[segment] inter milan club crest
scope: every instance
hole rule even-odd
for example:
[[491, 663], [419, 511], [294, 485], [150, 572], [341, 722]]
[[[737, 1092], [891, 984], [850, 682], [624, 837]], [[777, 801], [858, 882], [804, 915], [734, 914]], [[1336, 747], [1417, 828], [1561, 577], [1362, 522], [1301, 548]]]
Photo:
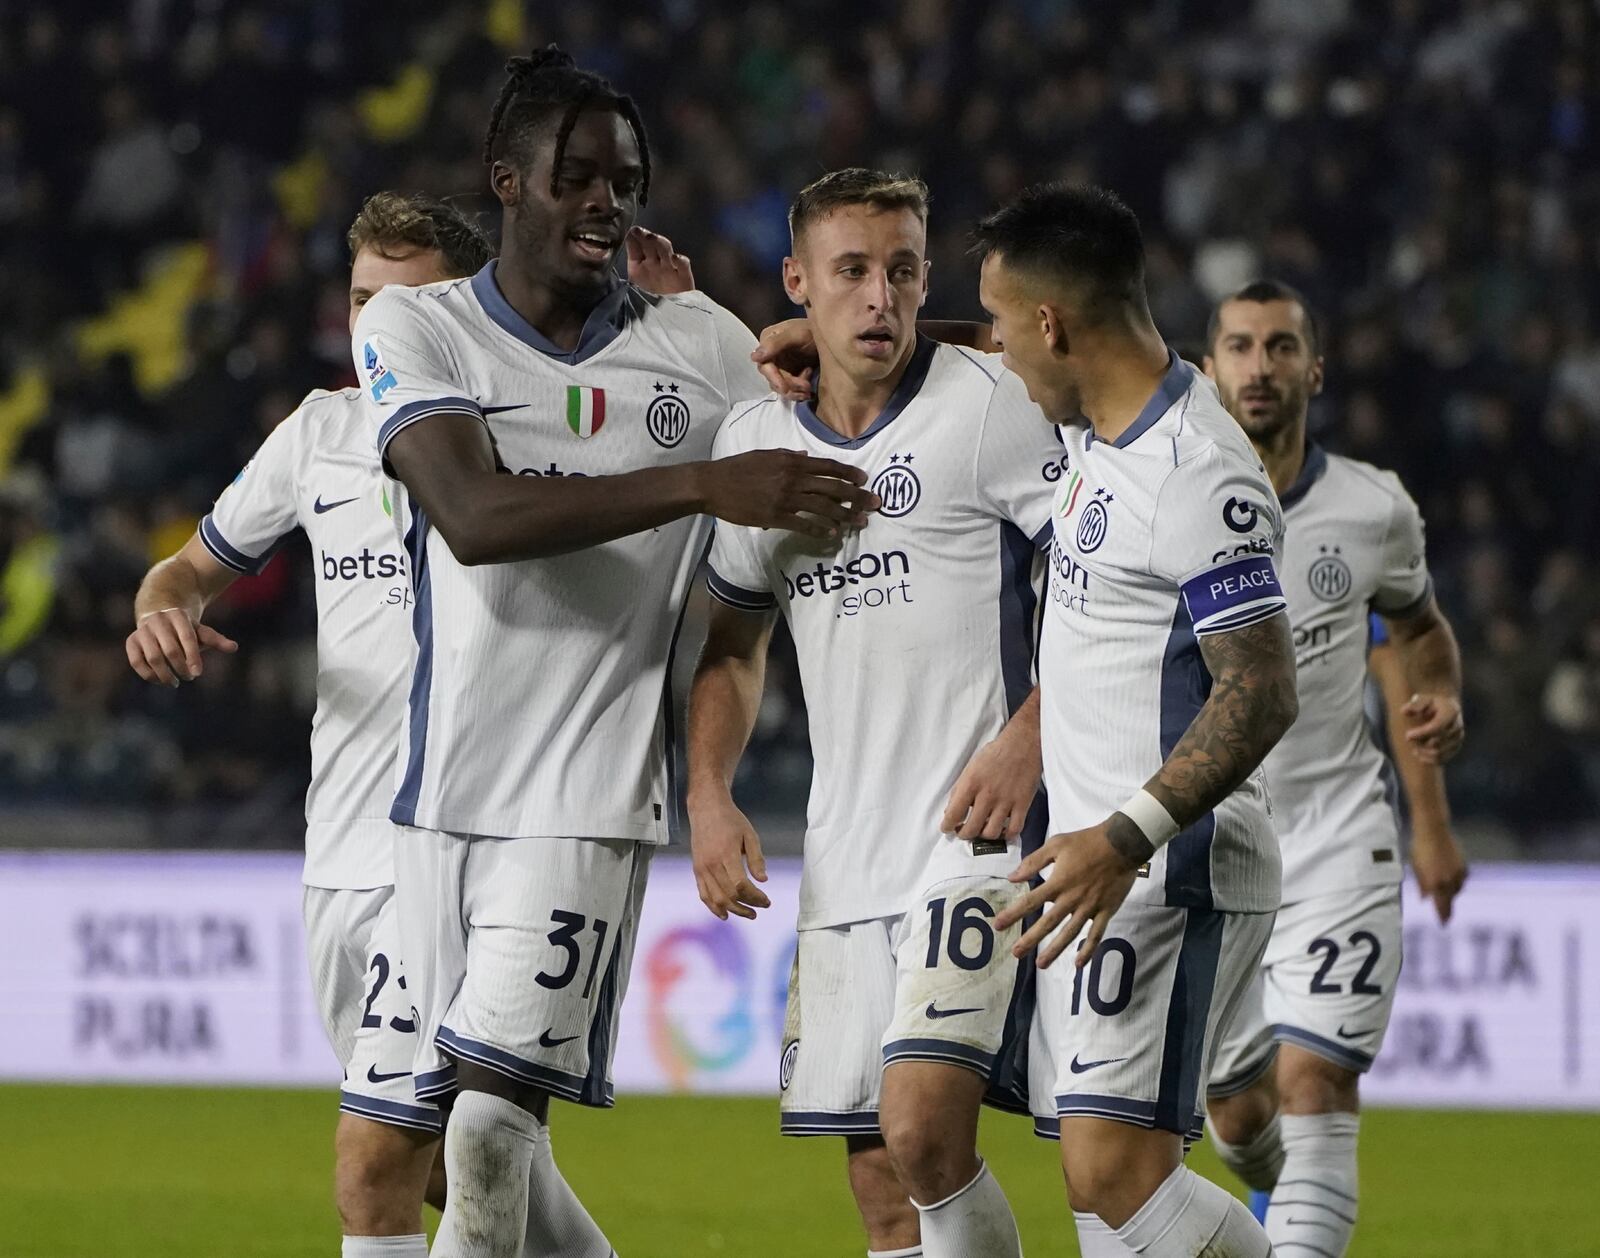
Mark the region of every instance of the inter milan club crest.
[[913, 455], [890, 454], [890, 465], [878, 473], [869, 488], [881, 499], [880, 514], [892, 518], [904, 516], [916, 506], [920, 498], [921, 488], [919, 479], [910, 466], [913, 460]]
[[1111, 492], [1103, 488], [1096, 488], [1091, 499], [1085, 506], [1079, 520], [1076, 536], [1076, 544], [1080, 553], [1087, 554], [1097, 550], [1104, 540], [1108, 529], [1108, 506], [1115, 500]]
[[797, 1059], [799, 1048], [799, 1040], [792, 1040], [784, 1048], [781, 1056], [780, 1067], [780, 1091], [786, 1091], [791, 1083]]
[[688, 406], [679, 394], [680, 386], [675, 382], [664, 383], [657, 381], [654, 385], [656, 395], [649, 404], [646, 416], [647, 429], [657, 444], [665, 448], [675, 448], [688, 433], [690, 425], [690, 414]]
[[1322, 600], [1331, 603], [1341, 601], [1349, 592], [1352, 585], [1352, 574], [1346, 562], [1342, 559], [1340, 546], [1319, 546], [1320, 557], [1313, 562], [1308, 573], [1308, 582], [1313, 593]]

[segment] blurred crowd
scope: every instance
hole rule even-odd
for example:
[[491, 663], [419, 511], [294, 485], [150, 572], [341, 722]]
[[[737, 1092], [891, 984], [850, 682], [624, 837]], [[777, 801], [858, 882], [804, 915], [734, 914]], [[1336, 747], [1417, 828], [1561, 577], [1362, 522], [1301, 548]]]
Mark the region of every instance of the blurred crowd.
[[[238, 583], [213, 616], [244, 648], [179, 694], [137, 683], [122, 657], [133, 589], [149, 563], [175, 549], [263, 436], [311, 388], [348, 383], [344, 233], [363, 195], [384, 187], [449, 195], [494, 226], [479, 150], [506, 56], [555, 40], [636, 97], [650, 131], [655, 175], [644, 219], [692, 256], [700, 286], [756, 327], [787, 313], [778, 282], [788, 198], [814, 175], [847, 163], [916, 170], [934, 189], [932, 317], [980, 317], [964, 236], [975, 217], [1035, 179], [1064, 176], [1114, 186], [1143, 218], [1156, 322], [1172, 343], [1198, 356], [1212, 299], [1264, 274], [1307, 292], [1322, 317], [1328, 384], [1314, 421], [1328, 446], [1399, 471], [1428, 518], [1431, 566], [1465, 650], [1469, 746], [1449, 779], [1458, 816], [1495, 824], [1527, 851], [1574, 851], [1600, 792], [1600, 34], [1593, 0], [1124, 0], [908, 0], [870, 7], [830, 0], [664, 0], [552, 6], [501, 0], [56, 0], [0, 0], [0, 284], [13, 315], [0, 324], [0, 808], [65, 804], [147, 808], [167, 841], [293, 843], [311, 705], [313, 578], [303, 550], [288, 549], [261, 577]], [[743, 789], [757, 810], [800, 806], [808, 777], [804, 716], [792, 667], [779, 663]]]

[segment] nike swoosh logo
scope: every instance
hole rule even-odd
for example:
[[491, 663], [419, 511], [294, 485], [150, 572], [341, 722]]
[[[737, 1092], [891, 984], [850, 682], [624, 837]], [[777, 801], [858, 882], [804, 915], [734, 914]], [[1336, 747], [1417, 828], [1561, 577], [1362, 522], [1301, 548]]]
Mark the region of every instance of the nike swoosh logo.
[[1073, 1074], [1080, 1074], [1105, 1065], [1125, 1061], [1127, 1057], [1097, 1060], [1086, 1063], [1080, 1062], [1075, 1054], [1068, 1066]]
[[355, 497], [328, 503], [321, 502], [320, 494], [314, 504], [314, 513], [321, 514], [336, 508], [357, 500]]
[[1353, 1032], [1347, 1031], [1342, 1024], [1337, 1028], [1337, 1033], [1340, 1038], [1347, 1039], [1359, 1039], [1373, 1033], [1370, 1029], [1360, 1030]]
[[531, 404], [524, 403], [496, 406], [484, 406], [480, 408], [485, 416], [525, 408]]
[[376, 1084], [395, 1079], [410, 1076], [412, 1072], [408, 1071], [382, 1074], [377, 1073], [375, 1066], [370, 1066], [366, 1076], [369, 1083]]
[[968, 1007], [949, 1009], [938, 1009], [935, 1002], [930, 1001], [925, 1011], [928, 1019], [941, 1019], [959, 1015], [979, 1012], [983, 1011], [982, 1007]]
[[550, 1031], [554, 1028], [547, 1028], [541, 1035], [538, 1042], [541, 1047], [548, 1048], [555, 1048], [578, 1039], [580, 1035], [575, 1035], [559, 1038], [553, 1038]]

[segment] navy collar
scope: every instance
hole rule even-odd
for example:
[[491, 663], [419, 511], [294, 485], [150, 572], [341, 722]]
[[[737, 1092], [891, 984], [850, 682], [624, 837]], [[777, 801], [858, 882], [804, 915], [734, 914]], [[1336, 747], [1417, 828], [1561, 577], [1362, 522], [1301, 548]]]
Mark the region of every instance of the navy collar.
[[[1114, 448], [1125, 448], [1151, 428], [1179, 400], [1192, 384], [1194, 369], [1169, 348], [1169, 359], [1167, 372], [1154, 394], [1146, 403], [1133, 423], [1116, 439], [1110, 443]], [[1091, 423], [1086, 445], [1092, 445], [1097, 439]]]
[[926, 379], [937, 347], [936, 343], [919, 333], [913, 353], [902, 377], [884, 408], [865, 431], [858, 437], [848, 438], [838, 433], [817, 417], [813, 404], [817, 395], [797, 405], [797, 415], [802, 426], [813, 435], [833, 446], [846, 449], [858, 449], [890, 424], [917, 395]]
[[631, 308], [628, 285], [614, 275], [606, 293], [588, 315], [575, 348], [570, 351], [563, 350], [533, 327], [506, 299], [495, 278], [498, 259], [491, 259], [470, 281], [472, 290], [485, 312], [498, 326], [530, 347], [558, 361], [572, 365], [585, 361], [614, 341], [626, 324]]
[[1295, 481], [1280, 497], [1280, 506], [1286, 511], [1302, 500], [1327, 469], [1327, 456], [1321, 445], [1313, 441], [1307, 444], [1303, 466]]

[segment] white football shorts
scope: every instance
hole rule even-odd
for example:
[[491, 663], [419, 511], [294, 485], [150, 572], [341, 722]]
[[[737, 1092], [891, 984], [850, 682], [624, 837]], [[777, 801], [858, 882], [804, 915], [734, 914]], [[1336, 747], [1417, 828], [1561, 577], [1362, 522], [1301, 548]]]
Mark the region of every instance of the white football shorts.
[[1225, 1033], [1208, 1090], [1210, 1097], [1224, 1097], [1244, 1091], [1272, 1065], [1278, 1044], [1290, 1043], [1358, 1074], [1369, 1070], [1383, 1043], [1395, 999], [1402, 958], [1401, 897], [1397, 886], [1379, 886], [1315, 897], [1288, 904], [1279, 911], [1262, 966], [1242, 1007]]
[[[1010, 953], [1021, 928], [997, 932], [991, 920], [1023, 890], [998, 877], [964, 877], [936, 883], [917, 899], [917, 908], [900, 916], [800, 931], [789, 991], [780, 1071], [782, 1132], [791, 1135], [877, 1134], [881, 1072], [898, 1061], [934, 1061], [968, 1068], [996, 1084], [1007, 1046], [1026, 1039], [1026, 1013], [1017, 991], [1018, 962]], [[1010, 1108], [1002, 1088], [995, 1087], [993, 1102]]]
[[382, 1123], [436, 1133], [441, 1130], [441, 1113], [435, 1105], [416, 1100], [411, 1080], [418, 1032], [401, 960], [398, 919], [392, 887], [356, 890], [305, 887], [303, 908], [314, 993], [327, 1034], [344, 1072], [340, 1110]]
[[419, 994], [415, 1092], [428, 1100], [455, 1090], [456, 1061], [471, 1061], [566, 1100], [604, 1108], [614, 1104], [610, 1072], [621, 1004], [626, 988], [653, 846], [635, 841], [564, 838], [493, 838], [401, 827], [394, 843], [401, 933], [413, 984]]
[[1118, 910], [1090, 963], [1078, 970], [1071, 947], [1038, 978], [1038, 1006], [1031, 1046], [1033, 1104], [1038, 1135], [1058, 1138], [1061, 1117], [1099, 1117], [1172, 1132], [1192, 1141], [1204, 1127], [1202, 1105], [1212, 1057], [1260, 965], [1274, 915], [1126, 903]]

